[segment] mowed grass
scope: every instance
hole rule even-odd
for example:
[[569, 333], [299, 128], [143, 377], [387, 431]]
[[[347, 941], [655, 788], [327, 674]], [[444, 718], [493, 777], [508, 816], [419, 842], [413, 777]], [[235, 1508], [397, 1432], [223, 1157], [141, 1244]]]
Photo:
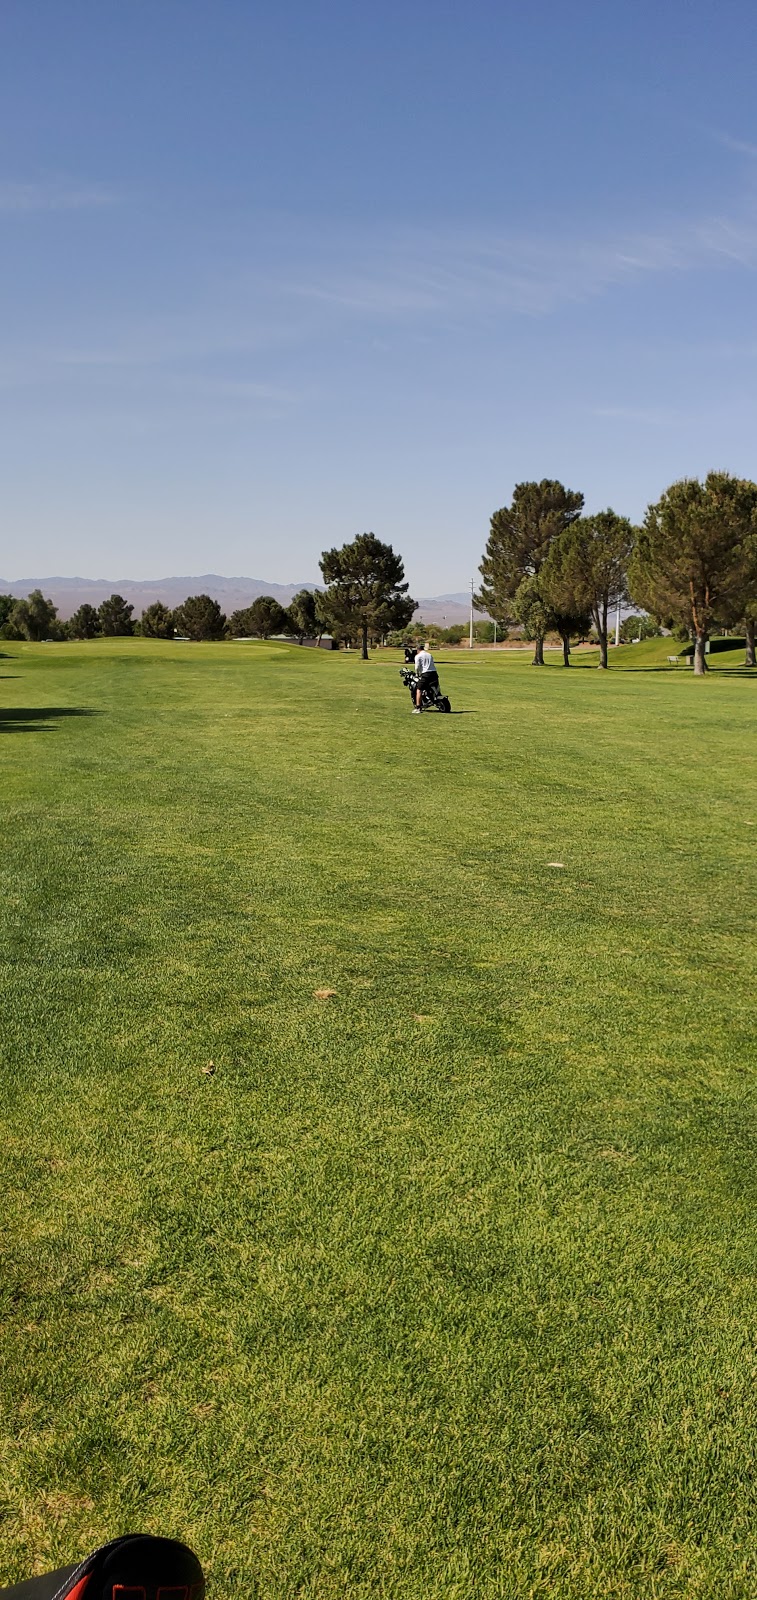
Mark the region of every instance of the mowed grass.
[[276, 645], [196, 646], [130, 641], [6, 648], [1, 670], [0, 756], [3, 772], [2, 1080], [3, 1084], [0, 1576], [6, 1582], [69, 1560], [117, 1532], [141, 1527], [188, 1539], [207, 1566], [212, 1599], [593, 1600], [745, 1600], [755, 1594], [755, 895], [757, 891], [757, 680], [724, 666], [700, 683], [684, 670], [638, 671], [665, 662], [665, 640], [617, 652], [611, 672], [528, 666], [528, 657], [450, 654], [441, 676], [458, 716], [412, 717], [393, 656], [332, 656]]

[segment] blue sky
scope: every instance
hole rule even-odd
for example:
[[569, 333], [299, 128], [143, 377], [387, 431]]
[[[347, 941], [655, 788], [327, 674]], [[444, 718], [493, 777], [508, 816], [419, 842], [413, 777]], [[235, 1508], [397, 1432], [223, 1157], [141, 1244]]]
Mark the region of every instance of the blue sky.
[[289, 581], [317, 577], [319, 551], [369, 528], [401, 550], [415, 594], [463, 589], [480, 561], [491, 513], [523, 478], [552, 476], [584, 491], [589, 509], [609, 504], [636, 519], [670, 480], [720, 467], [757, 478], [757, 108], [757, 8], [740, 0], [605, 3], [382, 0], [382, 5], [220, 0], [6, 0], [0, 13], [0, 263], [4, 334], [0, 355], [0, 573], [6, 578], [57, 573], [131, 578], [214, 571]]

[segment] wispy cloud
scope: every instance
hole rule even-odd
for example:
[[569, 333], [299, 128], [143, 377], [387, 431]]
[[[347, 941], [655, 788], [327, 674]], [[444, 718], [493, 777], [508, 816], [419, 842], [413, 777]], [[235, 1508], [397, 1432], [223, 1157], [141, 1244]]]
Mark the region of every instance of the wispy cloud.
[[[250, 371], [222, 371], [223, 357], [220, 352], [187, 348], [182, 353], [141, 349], [130, 358], [121, 350], [113, 348], [71, 350], [39, 347], [0, 362], [0, 407], [11, 397], [16, 408], [25, 394], [36, 407], [43, 392], [57, 410], [62, 396], [66, 395], [67, 417], [75, 427], [83, 416], [95, 416], [142, 430], [153, 428], [180, 414], [221, 422], [245, 417], [273, 421], [282, 420], [312, 397], [311, 388], [274, 381]], [[233, 351], [234, 366], [239, 366], [239, 351]]]
[[290, 295], [349, 313], [381, 319], [440, 313], [453, 317], [506, 312], [531, 316], [547, 316], [566, 303], [587, 301], [613, 288], [645, 278], [735, 265], [753, 270], [757, 264], [757, 208], [746, 208], [739, 214], [676, 219], [647, 231], [588, 237], [497, 235], [493, 233], [408, 231], [339, 239], [331, 262], [310, 274], [308, 280], [288, 280]]
[[[254, 265], [225, 257], [204, 280], [191, 304], [109, 315], [107, 295], [82, 317], [51, 321], [44, 332], [35, 316], [32, 338], [21, 329], [5, 350], [0, 370], [0, 389], [132, 390], [147, 389], [167, 406], [176, 403], [282, 411], [306, 403], [296, 351], [354, 326], [372, 338], [434, 340], [439, 333], [502, 325], [508, 317], [546, 318], [608, 294], [631, 291], [636, 284], [696, 273], [752, 272], [757, 266], [757, 200], [746, 195], [733, 210], [659, 219], [647, 228], [519, 233], [451, 226], [436, 228], [315, 226], [279, 219], [256, 233]], [[98, 187], [0, 184], [0, 211], [109, 204], [115, 197]], [[274, 354], [286, 348], [298, 365], [281, 370]], [[635, 419], [665, 426], [671, 419], [658, 414]]]
[[733, 136], [728, 133], [715, 129], [713, 136], [720, 145], [736, 153], [745, 155], [751, 158], [757, 158], [757, 144]]
[[76, 211], [103, 207], [114, 204], [117, 198], [114, 192], [99, 184], [81, 182], [63, 178], [24, 181], [0, 179], [0, 213], [17, 213]]

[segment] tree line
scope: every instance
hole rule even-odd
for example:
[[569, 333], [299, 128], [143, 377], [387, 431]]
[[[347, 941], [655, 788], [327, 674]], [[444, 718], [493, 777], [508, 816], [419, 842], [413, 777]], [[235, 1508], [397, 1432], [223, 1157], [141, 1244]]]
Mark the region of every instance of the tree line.
[[[564, 665], [570, 665], [570, 640], [593, 632], [599, 644], [601, 669], [608, 666], [608, 623], [614, 607], [632, 600], [652, 619], [633, 618], [641, 633], [662, 626], [693, 639], [695, 673], [707, 671], [706, 645], [714, 629], [745, 625], [747, 665], [754, 666], [757, 619], [757, 484], [724, 472], [710, 472], [704, 480], [684, 479], [673, 484], [648, 509], [640, 527], [610, 508], [584, 516], [584, 496], [553, 479], [516, 484], [510, 504], [494, 512], [480, 569], [482, 581], [474, 603], [496, 623], [502, 637], [513, 622], [535, 643], [534, 664], [543, 665], [545, 636], [553, 632], [562, 637]], [[217, 601], [204, 594], [189, 597], [173, 611], [157, 600], [135, 621], [132, 606], [115, 594], [96, 608], [85, 603], [66, 624], [58, 621], [56, 607], [37, 590], [24, 601], [0, 595], [0, 637], [34, 639], [122, 636], [139, 632], [145, 637], [202, 640], [283, 634], [300, 640], [329, 633], [344, 644], [359, 644], [367, 660], [369, 643], [406, 638], [416, 603], [409, 595], [401, 556], [370, 532], [340, 547], [324, 551], [319, 561], [325, 588], [299, 591], [285, 610], [274, 597], [264, 595], [226, 618]]]
[[641, 527], [610, 509], [583, 516], [584, 496], [555, 480], [519, 483], [509, 505], [494, 512], [485, 553], [480, 568], [482, 580], [475, 602], [505, 629], [514, 620], [535, 643], [534, 664], [543, 665], [544, 638], [551, 631], [562, 637], [565, 665], [569, 665], [570, 640], [593, 626], [600, 646], [600, 668], [608, 666], [608, 621], [614, 607], [632, 600], [658, 624], [694, 641], [694, 671], [701, 675], [707, 670], [706, 647], [713, 630], [744, 624], [747, 665], [754, 666], [757, 617], [757, 484], [723, 472], [710, 472], [704, 480], [686, 479], [674, 483], [648, 508]]
[[408, 596], [402, 559], [372, 533], [364, 533], [346, 545], [323, 552], [320, 563], [325, 585], [324, 590], [301, 589], [285, 609], [273, 596], [261, 595], [247, 607], [234, 611], [228, 620], [217, 601], [206, 594], [190, 596], [174, 610], [157, 600], [135, 618], [133, 606], [116, 593], [96, 607], [85, 602], [68, 621], [59, 621], [56, 606], [37, 589], [25, 599], [0, 594], [0, 638], [37, 641], [53, 639], [90, 640], [99, 637], [140, 636], [167, 639], [185, 637], [198, 642], [250, 636], [266, 639], [281, 634], [298, 639], [321, 638], [327, 632], [347, 645], [359, 644], [366, 659], [369, 643], [385, 638], [392, 629], [402, 629], [411, 619], [416, 602]]
[[0, 594], [0, 637], [12, 640], [89, 640], [97, 638], [138, 636], [167, 639], [183, 637], [196, 641], [210, 641], [245, 636], [268, 638], [278, 633], [301, 638], [315, 633], [319, 626], [309, 591], [304, 590], [284, 609], [273, 596], [260, 596], [246, 608], [235, 611], [228, 620], [215, 599], [206, 594], [189, 596], [180, 606], [172, 609], [160, 601], [153, 602], [136, 619], [133, 606], [118, 594], [113, 594], [97, 607], [85, 602], [66, 622], [59, 619], [53, 602], [36, 589], [24, 600]]

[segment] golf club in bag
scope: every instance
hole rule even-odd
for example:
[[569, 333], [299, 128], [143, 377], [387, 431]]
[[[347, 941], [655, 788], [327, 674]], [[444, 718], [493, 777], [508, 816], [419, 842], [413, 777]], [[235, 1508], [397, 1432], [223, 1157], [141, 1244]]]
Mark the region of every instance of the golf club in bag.
[[[421, 709], [427, 711], [434, 710], [446, 713], [451, 712], [451, 704], [449, 698], [441, 693], [437, 683], [432, 685], [424, 685], [422, 689], [421, 702]], [[399, 668], [400, 674], [403, 682], [409, 690], [412, 702], [415, 706], [416, 692], [418, 685], [418, 678], [414, 671], [408, 668]]]

